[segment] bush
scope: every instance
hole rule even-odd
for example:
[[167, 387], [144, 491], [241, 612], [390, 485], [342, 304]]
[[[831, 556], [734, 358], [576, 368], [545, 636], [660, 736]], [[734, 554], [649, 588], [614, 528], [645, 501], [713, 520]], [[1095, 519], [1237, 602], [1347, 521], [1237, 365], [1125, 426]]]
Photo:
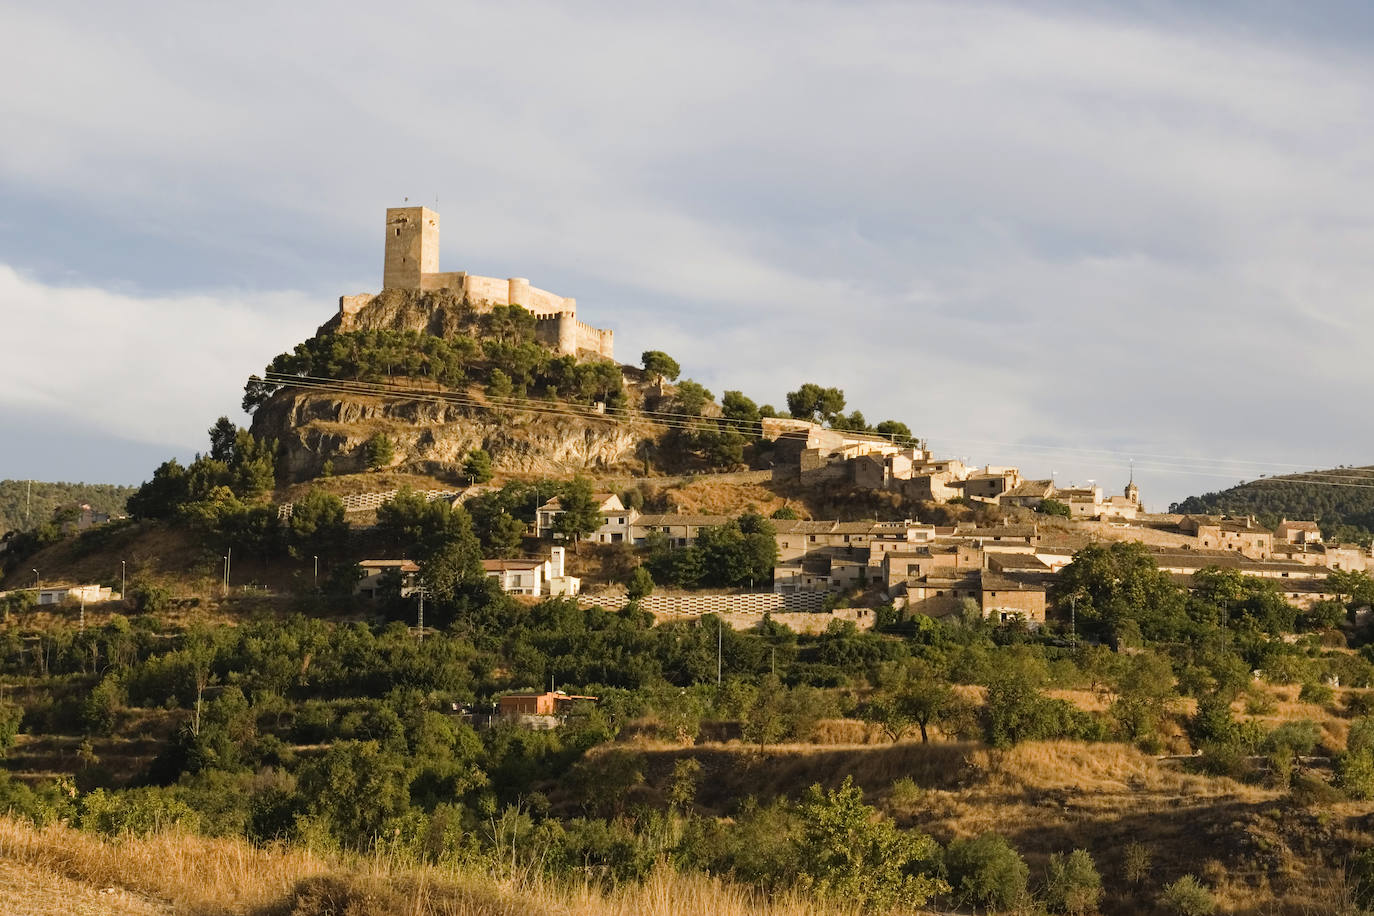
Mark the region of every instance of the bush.
[[1206, 916], [1215, 911], [1216, 903], [1211, 891], [1194, 876], [1190, 874], [1184, 876], [1167, 886], [1158, 899], [1158, 904], [1163, 908], [1181, 916]]
[[379, 470], [390, 465], [395, 455], [395, 444], [391, 438], [384, 433], [378, 432], [371, 436], [363, 445], [364, 455], [368, 468], [372, 470]]
[[1326, 684], [1312, 683], [1302, 685], [1298, 698], [1302, 701], [1324, 706], [1330, 704], [1335, 696], [1332, 688]]
[[988, 832], [973, 838], [957, 840], [949, 846], [945, 857], [954, 896], [960, 903], [999, 909], [1009, 909], [1019, 904], [1026, 898], [1029, 869], [1022, 858], [1006, 839], [996, 833]]
[[[932, 873], [931, 863], [939, 849], [930, 837], [900, 830], [888, 819], [875, 819], [875, 810], [862, 802], [862, 791], [848, 776], [838, 789], [826, 792], [818, 785], [811, 786], [798, 809], [801, 825], [796, 854], [803, 885], [824, 896], [878, 911], [922, 906], [933, 896], [949, 887]], [[1021, 889], [1024, 893], [1025, 878], [1022, 874]]]
[[1101, 878], [1089, 853], [1083, 849], [1076, 849], [1066, 855], [1056, 853], [1051, 855], [1047, 868], [1045, 896], [1048, 907], [1053, 911], [1079, 916], [1095, 911], [1102, 894]]

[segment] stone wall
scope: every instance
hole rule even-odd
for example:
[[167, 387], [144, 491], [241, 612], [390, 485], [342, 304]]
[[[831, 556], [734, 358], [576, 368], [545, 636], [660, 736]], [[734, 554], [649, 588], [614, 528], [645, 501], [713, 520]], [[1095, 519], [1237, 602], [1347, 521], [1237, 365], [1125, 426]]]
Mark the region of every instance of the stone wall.
[[[766, 615], [800, 633], [822, 633], [834, 619], [853, 622], [861, 629], [871, 629], [874, 623], [874, 612], [867, 608], [843, 608], [825, 612], [826, 593], [807, 593], [779, 594], [774, 593], [650, 595], [637, 601], [639, 608], [652, 614], [661, 622], [699, 617], [705, 614], [717, 614], [734, 629], [745, 630], [758, 626]], [[580, 607], [600, 607], [608, 611], [619, 611], [629, 602], [625, 596], [580, 595], [577, 600]]]

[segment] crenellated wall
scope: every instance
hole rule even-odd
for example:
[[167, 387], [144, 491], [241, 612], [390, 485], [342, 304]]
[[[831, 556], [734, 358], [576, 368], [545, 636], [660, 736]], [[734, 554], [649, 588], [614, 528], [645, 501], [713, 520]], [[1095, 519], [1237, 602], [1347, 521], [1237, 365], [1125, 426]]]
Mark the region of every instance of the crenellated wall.
[[[439, 214], [422, 207], [388, 208], [383, 288], [416, 289], [423, 291], [459, 290], [479, 311], [497, 306], [519, 305], [535, 315], [537, 339], [564, 355], [591, 353], [606, 359], [614, 359], [613, 331], [598, 329], [576, 319], [577, 301], [530, 285], [526, 278], [502, 279], [472, 275], [465, 272], [439, 272], [438, 267]], [[354, 315], [376, 297], [364, 294], [340, 297], [339, 312], [342, 316]]]

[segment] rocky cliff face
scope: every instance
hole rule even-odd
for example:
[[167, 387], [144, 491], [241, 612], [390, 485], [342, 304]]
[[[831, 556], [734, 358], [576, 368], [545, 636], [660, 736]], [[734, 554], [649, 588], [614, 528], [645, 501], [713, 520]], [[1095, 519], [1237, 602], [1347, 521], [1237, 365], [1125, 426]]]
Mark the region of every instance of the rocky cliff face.
[[494, 411], [434, 401], [327, 395], [288, 391], [279, 392], [257, 410], [252, 425], [253, 434], [280, 442], [279, 474], [293, 483], [319, 475], [325, 461], [332, 461], [335, 474], [366, 471], [365, 442], [378, 431], [387, 434], [397, 446], [391, 467], [413, 469], [429, 473], [457, 473], [469, 452], [480, 447], [491, 453], [497, 471], [564, 476], [581, 471], [627, 471], [640, 466], [641, 449], [651, 441], [651, 431], [613, 421], [502, 410]]

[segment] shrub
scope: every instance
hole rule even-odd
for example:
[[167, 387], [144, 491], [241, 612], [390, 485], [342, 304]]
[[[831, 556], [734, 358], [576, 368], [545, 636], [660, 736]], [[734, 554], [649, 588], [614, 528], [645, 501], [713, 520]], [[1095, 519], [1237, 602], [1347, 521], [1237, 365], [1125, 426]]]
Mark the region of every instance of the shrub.
[[998, 909], [1009, 909], [1021, 903], [1026, 897], [1029, 870], [1023, 859], [1004, 837], [992, 832], [988, 832], [972, 838], [957, 840], [949, 846], [946, 856], [946, 863], [955, 898], [962, 903]]
[[379, 432], [372, 435], [363, 445], [364, 453], [368, 469], [379, 470], [390, 465], [395, 455], [395, 444], [391, 438], [384, 433]]
[[1133, 842], [1126, 845], [1123, 851], [1123, 876], [1125, 880], [1133, 884], [1140, 885], [1149, 877], [1153, 855], [1151, 848], [1143, 843]]
[[[888, 819], [875, 819], [875, 810], [862, 802], [862, 791], [848, 776], [838, 789], [829, 792], [813, 784], [798, 808], [801, 824], [796, 853], [803, 885], [823, 896], [877, 911], [921, 907], [932, 897], [949, 887], [933, 873], [931, 863], [939, 849], [930, 837], [900, 830]], [[1024, 874], [1020, 885], [1024, 891]]]
[[1331, 703], [1334, 697], [1334, 690], [1326, 684], [1308, 683], [1302, 686], [1299, 693], [1299, 700], [1323, 706]]
[[1057, 853], [1051, 855], [1047, 868], [1045, 896], [1048, 907], [1053, 911], [1080, 916], [1095, 910], [1102, 894], [1101, 878], [1089, 853], [1083, 849], [1076, 849], [1066, 855]]
[[1210, 890], [1189, 873], [1168, 885], [1158, 898], [1158, 902], [1161, 907], [1180, 916], [1206, 916], [1215, 910], [1216, 902]]
[[1374, 911], [1374, 849], [1367, 849], [1353, 855], [1346, 863], [1345, 870], [1354, 902], [1362, 912]]

